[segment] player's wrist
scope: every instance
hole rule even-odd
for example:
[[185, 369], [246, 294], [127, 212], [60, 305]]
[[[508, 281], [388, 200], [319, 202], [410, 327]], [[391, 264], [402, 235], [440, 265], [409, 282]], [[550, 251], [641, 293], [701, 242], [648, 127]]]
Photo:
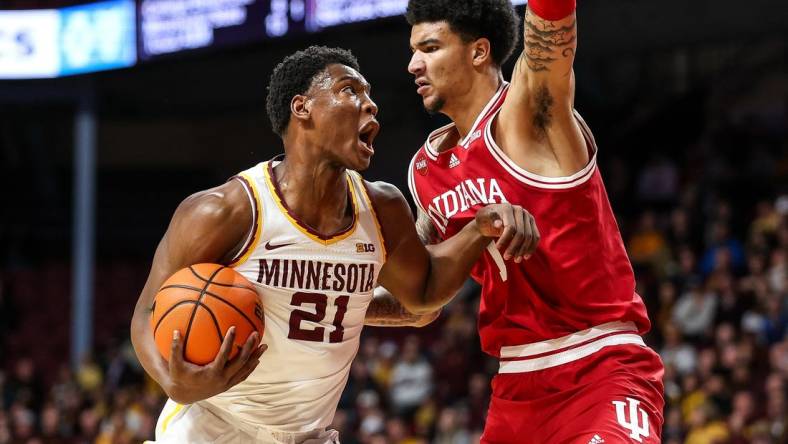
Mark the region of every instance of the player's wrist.
[[565, 18], [571, 14], [576, 10], [576, 0], [528, 0], [528, 8], [537, 16], [545, 20], [556, 21]]

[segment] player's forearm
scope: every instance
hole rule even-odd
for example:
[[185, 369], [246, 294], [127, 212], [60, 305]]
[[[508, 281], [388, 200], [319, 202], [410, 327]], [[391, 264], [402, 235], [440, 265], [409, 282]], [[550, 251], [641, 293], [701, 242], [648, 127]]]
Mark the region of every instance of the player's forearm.
[[145, 371], [159, 384], [169, 397], [171, 393], [170, 379], [167, 372], [168, 369], [164, 368], [158, 350], [154, 341], [148, 318], [146, 315], [147, 309], [138, 309], [134, 313], [131, 324], [131, 341], [137, 357]]
[[575, 0], [531, 0], [525, 14], [524, 21], [524, 50], [517, 67], [518, 70], [527, 70], [526, 75], [531, 81], [544, 82], [549, 84], [569, 86], [570, 82], [572, 66], [577, 46], [577, 32], [575, 8]]
[[375, 289], [375, 295], [368, 308], [365, 318], [365, 325], [371, 326], [388, 327], [422, 327], [428, 325], [436, 319], [440, 313], [440, 309], [432, 313], [422, 314], [415, 314], [410, 312], [399, 302], [383, 287], [379, 287]]
[[458, 292], [470, 274], [472, 268], [492, 238], [483, 236], [479, 230], [476, 221], [472, 221], [454, 236], [438, 244], [427, 246], [430, 256], [430, 271], [421, 307], [416, 313], [426, 313], [434, 311], [447, 304]]

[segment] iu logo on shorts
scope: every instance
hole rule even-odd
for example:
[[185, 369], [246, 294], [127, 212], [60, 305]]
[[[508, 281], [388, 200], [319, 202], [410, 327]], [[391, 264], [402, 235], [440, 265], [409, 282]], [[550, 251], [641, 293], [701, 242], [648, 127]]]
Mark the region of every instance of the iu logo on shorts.
[[[640, 401], [627, 397], [625, 401], [613, 401], [616, 411], [617, 420], [621, 426], [630, 431], [630, 437], [639, 442], [643, 442], [642, 437], [648, 437], [650, 434], [649, 429], [648, 416], [647, 412], [642, 409], [638, 408]], [[628, 403], [628, 412], [624, 409]], [[640, 414], [638, 416], [638, 410]]]

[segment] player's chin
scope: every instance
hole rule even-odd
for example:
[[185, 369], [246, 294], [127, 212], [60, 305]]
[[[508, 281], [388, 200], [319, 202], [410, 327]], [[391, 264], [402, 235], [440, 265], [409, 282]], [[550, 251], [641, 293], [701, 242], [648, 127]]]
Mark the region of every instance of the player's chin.
[[423, 105], [426, 111], [430, 114], [435, 114], [440, 113], [445, 103], [445, 101], [439, 97], [435, 96], [428, 96], [423, 99]]
[[361, 153], [363, 154], [358, 155], [357, 159], [354, 160], [352, 169], [356, 171], [363, 171], [369, 168], [371, 161], [372, 156], [367, 154]]
[[366, 150], [362, 150], [355, 146], [354, 149], [348, 150], [343, 157], [344, 166], [348, 169], [356, 171], [363, 171], [369, 168], [373, 153]]

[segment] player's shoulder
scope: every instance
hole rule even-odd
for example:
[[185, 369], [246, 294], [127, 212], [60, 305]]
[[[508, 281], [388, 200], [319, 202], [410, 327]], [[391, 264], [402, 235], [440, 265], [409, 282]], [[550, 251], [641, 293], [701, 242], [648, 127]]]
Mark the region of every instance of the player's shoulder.
[[196, 192], [183, 200], [176, 211], [176, 217], [186, 219], [192, 222], [202, 222], [221, 225], [228, 225], [247, 222], [252, 211], [250, 201], [243, 184], [238, 180], [230, 180], [225, 183], [216, 187]]
[[398, 205], [406, 201], [404, 196], [400, 189], [392, 184], [381, 181], [372, 182], [364, 180], [363, 182], [371, 201], [376, 208], [385, 206]]

